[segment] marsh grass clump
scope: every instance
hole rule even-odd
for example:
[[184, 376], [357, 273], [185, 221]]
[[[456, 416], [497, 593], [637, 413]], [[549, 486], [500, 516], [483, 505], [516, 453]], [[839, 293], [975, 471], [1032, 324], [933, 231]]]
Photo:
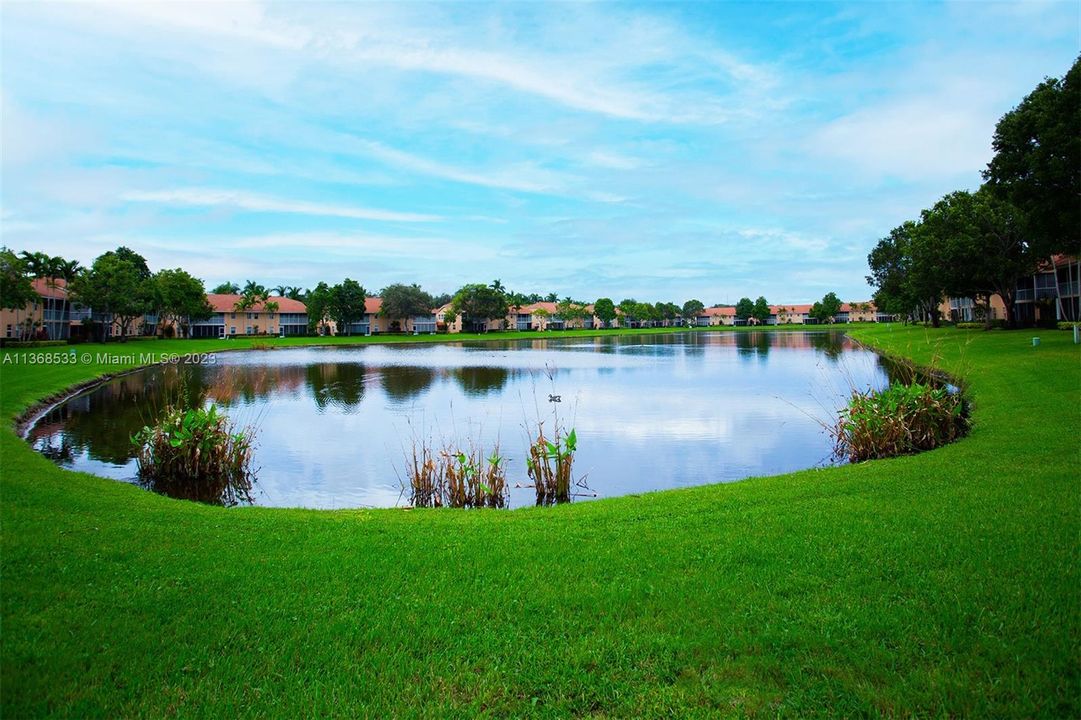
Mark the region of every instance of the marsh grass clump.
[[835, 443], [835, 455], [853, 462], [911, 454], [933, 449], [954, 441], [967, 433], [969, 426], [968, 407], [961, 393], [927, 383], [895, 383], [880, 391], [854, 392], [847, 408], [841, 410], [836, 424], [831, 430]]
[[475, 448], [468, 451], [446, 448], [437, 451], [429, 445], [415, 442], [407, 472], [410, 488], [410, 502], [413, 507], [492, 508], [506, 507], [508, 500], [505, 463], [497, 445], [489, 456], [483, 461]]
[[136, 450], [139, 478], [147, 487], [172, 497], [233, 506], [240, 501], [252, 502], [251, 493], [254, 476], [251, 466], [253, 451], [253, 430], [247, 429], [237, 431], [232, 422], [213, 405], [187, 409], [173, 405], [166, 407], [160, 420], [154, 424], [145, 426], [131, 438]]
[[527, 461], [527, 471], [536, 493], [538, 505], [569, 502], [571, 498], [572, 470], [577, 439], [573, 428], [565, 436], [557, 424], [554, 438], [545, 437], [542, 424], [536, 439], [529, 448], [529, 457]]

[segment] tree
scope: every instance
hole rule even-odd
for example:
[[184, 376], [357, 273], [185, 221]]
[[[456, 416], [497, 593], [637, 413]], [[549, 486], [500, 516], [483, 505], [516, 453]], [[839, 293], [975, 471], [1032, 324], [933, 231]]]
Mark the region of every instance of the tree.
[[208, 319], [213, 315], [213, 309], [207, 300], [202, 281], [192, 276], [182, 269], [177, 268], [173, 270], [161, 270], [154, 276], [155, 298], [158, 310], [160, 324], [170, 323], [177, 328], [179, 337], [187, 337], [190, 323]]
[[615, 319], [617, 315], [613, 301], [609, 298], [598, 298], [594, 304], [594, 314], [599, 319], [607, 326]]
[[350, 324], [358, 322], [364, 317], [367, 294], [365, 290], [357, 281], [347, 278], [340, 284], [336, 285], [330, 289], [327, 310], [328, 315], [335, 321], [339, 334], [350, 335]]
[[768, 320], [771, 314], [769, 304], [764, 296], [759, 296], [755, 301], [751, 313], [751, 315], [758, 324], [765, 324]]
[[1024, 234], [1024, 220], [1020, 212], [1009, 202], [1001, 199], [985, 186], [975, 193], [963, 191], [949, 194], [924, 215], [923, 226], [943, 256], [942, 263], [945, 268], [944, 281], [947, 294], [954, 297], [971, 297], [988, 305], [992, 295], [998, 294], [1004, 303], [1007, 324], [1013, 325], [1017, 278], [1035, 272], [1037, 261]]
[[[1081, 232], [1081, 132], [1081, 57], [1079, 57], [1062, 79], [1046, 79], [998, 122], [992, 141], [995, 154], [984, 173], [990, 191], [1000, 199], [1010, 202], [1020, 215], [1033, 257], [1050, 259], [1054, 268], [1053, 255], [1060, 253], [1076, 253]], [[1066, 316], [1056, 271], [1055, 278], [1060, 317]]]
[[916, 311], [919, 301], [913, 294], [909, 278], [911, 262], [911, 242], [916, 229], [916, 223], [908, 221], [890, 231], [888, 236], [880, 240], [868, 256], [868, 264], [872, 274], [865, 278], [869, 285], [876, 288], [873, 298], [875, 306], [880, 310], [892, 315], [912, 316]]
[[754, 304], [748, 297], [742, 297], [737, 303], [735, 307], [735, 315], [737, 319], [744, 320], [748, 320], [752, 317], [754, 309]]
[[225, 282], [220, 284], [211, 290], [211, 294], [239, 294], [241, 288], [236, 283], [230, 282]]
[[938, 327], [940, 323], [939, 303], [946, 292], [947, 263], [948, 257], [936, 243], [936, 226], [933, 220], [930, 230], [921, 223], [908, 221], [892, 230], [889, 236], [880, 240], [867, 258], [872, 273], [867, 279], [869, 284], [878, 288], [874, 295], [874, 302], [879, 309], [894, 314], [903, 314], [913, 318], [919, 316], [929, 316], [933, 326]]
[[99, 256], [88, 270], [78, 276], [72, 284], [72, 294], [78, 302], [98, 312], [111, 314], [113, 319], [119, 327], [121, 339], [125, 339], [134, 320], [153, 309], [153, 284], [144, 260], [140, 263], [142, 257], [123, 247]]
[[38, 297], [33, 287], [25, 262], [11, 250], [6, 247], [0, 247], [0, 308], [20, 311], [32, 302], [36, 301]]
[[837, 295], [833, 292], [829, 292], [821, 300], [813, 304], [810, 313], [811, 316], [824, 323], [833, 323], [840, 311], [842, 303]]
[[575, 301], [569, 297], [565, 298], [556, 305], [556, 314], [563, 319], [566, 327], [582, 326], [584, 320], [589, 314], [584, 304]]
[[703, 313], [705, 308], [703, 303], [696, 299], [692, 299], [685, 302], [682, 308], [682, 317], [689, 323], [694, 324], [699, 316]]
[[681, 313], [681, 308], [673, 303], [667, 302], [657, 302], [653, 308], [653, 313], [655, 317], [663, 321], [665, 326], [670, 326]]
[[994, 194], [1013, 203], [1024, 216], [1026, 231], [1041, 258], [1053, 253], [1076, 251], [1081, 223], [1081, 132], [1081, 56], [1061, 79], [1048, 78], [1041, 83], [1015, 108], [1004, 115], [997, 123], [992, 143], [995, 154], [983, 175]]
[[549, 302], [557, 302], [558, 298], [558, 293], [552, 292], [544, 297], [544, 301]]
[[304, 301], [306, 308], [310, 333], [320, 334], [327, 320], [331, 296], [331, 287], [325, 282], [320, 282], [314, 289], [305, 294]]
[[506, 297], [502, 290], [481, 284], [469, 284], [462, 287], [453, 297], [451, 310], [455, 317], [460, 315], [464, 322], [475, 323], [501, 319], [505, 318], [509, 310]]
[[381, 290], [382, 304], [381, 314], [390, 318], [406, 318], [419, 315], [428, 315], [432, 314], [433, 302], [432, 297], [416, 284], [406, 285], [397, 282]]
[[623, 318], [622, 325], [626, 322], [626, 326], [629, 327], [640, 318], [640, 304], [632, 298], [624, 298], [617, 306]]

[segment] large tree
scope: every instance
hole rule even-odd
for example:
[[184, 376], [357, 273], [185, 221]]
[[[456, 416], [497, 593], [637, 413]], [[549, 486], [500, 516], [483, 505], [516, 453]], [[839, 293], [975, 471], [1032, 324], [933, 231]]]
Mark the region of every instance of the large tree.
[[910, 245], [916, 226], [914, 222], [909, 221], [890, 231], [889, 235], [879, 241], [868, 256], [868, 263], [871, 273], [866, 279], [869, 285], [876, 288], [873, 298], [874, 304], [879, 311], [894, 315], [912, 316], [915, 312], [919, 301], [912, 295], [909, 280], [911, 260]]
[[[991, 192], [1013, 204], [1021, 216], [1033, 255], [1053, 262], [1053, 256], [1060, 253], [1076, 254], [1081, 241], [1081, 58], [1078, 58], [1062, 79], [1047, 78], [998, 122], [992, 141], [995, 153], [984, 174]], [[1065, 316], [1066, 310], [1062, 302], [1061, 293], [1057, 291], [1060, 315]]]
[[746, 297], [744, 297], [739, 299], [735, 307], [735, 315], [737, 319], [744, 320], [748, 320], [752, 317], [754, 309], [754, 302]]
[[833, 323], [840, 311], [842, 303], [837, 295], [833, 292], [829, 292], [821, 300], [814, 303], [811, 308], [810, 315], [823, 323]]
[[468, 284], [459, 289], [452, 301], [451, 313], [456, 317], [461, 315], [464, 323], [478, 323], [505, 318], [509, 310], [507, 299], [503, 291], [494, 287], [481, 284]]
[[869, 284], [875, 287], [874, 302], [879, 309], [894, 314], [903, 314], [909, 317], [929, 316], [934, 327], [940, 324], [940, 303], [946, 292], [946, 278], [949, 271], [948, 258], [936, 244], [934, 232], [926, 230], [921, 223], [907, 221], [891, 231], [889, 236], [880, 240], [867, 258], [872, 273], [867, 279]]
[[682, 308], [682, 317], [687, 321], [693, 324], [698, 316], [700, 316], [704, 311], [704, 304], [700, 301], [696, 299], [692, 299], [685, 302]]
[[139, 255], [121, 246], [117, 251], [110, 251], [98, 257], [89, 269], [80, 274], [72, 284], [72, 294], [77, 302], [98, 312], [110, 314], [119, 328], [121, 340], [125, 339], [134, 321], [154, 309], [154, 289], [152, 279], [145, 262]]
[[321, 281], [315, 288], [304, 295], [303, 300], [305, 304], [310, 332], [319, 334], [327, 320], [331, 297], [331, 287], [325, 282]]
[[1036, 271], [1036, 258], [1026, 240], [1021, 215], [1010, 202], [1000, 199], [986, 186], [975, 193], [964, 191], [950, 193], [923, 214], [921, 231], [927, 240], [924, 251], [938, 253], [944, 288], [947, 295], [954, 297], [970, 297], [983, 304], [989, 304], [991, 295], [998, 294], [1005, 307], [1007, 324], [1013, 325], [1016, 287], [1018, 278]]
[[984, 174], [991, 191], [1012, 203], [1023, 213], [1027, 234], [1039, 256], [1044, 257], [1056, 252], [1076, 252], [1081, 234], [1081, 56], [1061, 79], [1050, 78], [1043, 81], [1015, 108], [1004, 115], [997, 123], [992, 143], [995, 153]]
[[617, 315], [614, 303], [610, 298], [598, 298], [594, 304], [594, 315], [599, 319], [607, 326], [615, 319]]
[[768, 320], [771, 314], [770, 308], [768, 302], [764, 296], [759, 296], [754, 303], [751, 314], [754, 319], [760, 324], [765, 324]]
[[366, 291], [357, 281], [347, 278], [343, 282], [330, 288], [327, 310], [329, 316], [337, 324], [338, 334], [350, 335], [349, 326], [363, 319], [365, 312]]
[[381, 290], [382, 304], [381, 315], [390, 318], [407, 318], [419, 315], [428, 315], [432, 314], [433, 298], [417, 284], [405, 285], [407, 284], [395, 283]]
[[178, 268], [171, 270], [161, 270], [154, 277], [154, 293], [159, 315], [159, 324], [171, 323], [176, 329], [179, 337], [187, 337], [190, 323], [208, 319], [213, 315], [213, 309], [207, 300], [202, 281], [192, 276], [184, 270]]

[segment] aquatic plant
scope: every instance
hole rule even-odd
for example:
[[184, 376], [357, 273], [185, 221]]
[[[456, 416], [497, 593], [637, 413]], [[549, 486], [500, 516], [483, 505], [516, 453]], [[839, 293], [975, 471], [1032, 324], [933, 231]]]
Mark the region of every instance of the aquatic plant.
[[410, 502], [413, 507], [500, 508], [507, 506], [508, 491], [504, 458], [499, 454], [498, 444], [484, 462], [480, 461], [476, 449], [465, 451], [457, 449], [445, 448], [435, 451], [429, 443], [414, 442], [411, 458], [407, 471], [410, 487]]
[[160, 420], [154, 424], [145, 426], [130, 438], [136, 449], [139, 478], [148, 487], [169, 496], [203, 502], [233, 505], [242, 500], [250, 502], [254, 474], [251, 468], [254, 432], [249, 428], [237, 431], [232, 422], [213, 405], [186, 409], [171, 404], [166, 407]]
[[854, 392], [847, 407], [840, 411], [837, 424], [830, 430], [835, 442], [835, 455], [855, 462], [915, 453], [936, 448], [951, 442], [968, 433], [969, 423], [967, 404], [959, 392], [952, 392], [947, 388], [916, 382], [909, 384], [895, 382], [882, 391]]
[[537, 437], [530, 447], [527, 462], [527, 471], [536, 493], [538, 505], [569, 502], [571, 498], [572, 469], [577, 440], [574, 428], [565, 436], [557, 423], [554, 437], [550, 439], [545, 436], [542, 422], [538, 429]]

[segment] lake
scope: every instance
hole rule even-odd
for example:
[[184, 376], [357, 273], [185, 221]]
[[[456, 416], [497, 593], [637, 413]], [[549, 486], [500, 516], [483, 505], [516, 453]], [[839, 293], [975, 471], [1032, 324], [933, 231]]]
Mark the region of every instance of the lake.
[[523, 341], [317, 347], [218, 353], [210, 358], [214, 364], [157, 366], [122, 376], [74, 396], [41, 416], [27, 432], [33, 446], [62, 466], [128, 482], [138, 482], [130, 437], [171, 402], [215, 403], [239, 424], [256, 429], [254, 503], [264, 506], [326, 508], [385, 507], [409, 504], [400, 480], [413, 440], [490, 449], [497, 440], [507, 462], [512, 507], [534, 504], [535, 496], [526, 476], [525, 456], [539, 419], [549, 432], [555, 419], [578, 434], [575, 477], [583, 480], [576, 499], [608, 497], [769, 475], [831, 464], [832, 443], [822, 424], [832, 422], [854, 389], [883, 388], [890, 380], [890, 362], [836, 332], [699, 332], [569, 339], [550, 334]]

